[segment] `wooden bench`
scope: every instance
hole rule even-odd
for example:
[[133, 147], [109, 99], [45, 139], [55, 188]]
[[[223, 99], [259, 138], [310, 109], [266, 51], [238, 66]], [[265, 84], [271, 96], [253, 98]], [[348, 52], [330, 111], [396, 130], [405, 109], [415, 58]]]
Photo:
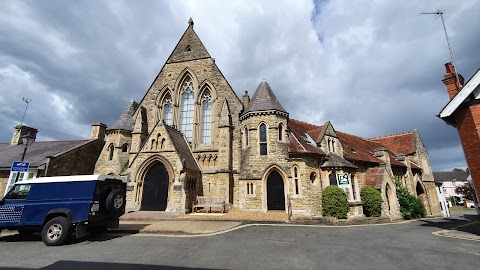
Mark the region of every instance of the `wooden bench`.
[[222, 197], [213, 197], [201, 196], [197, 196], [195, 201], [193, 202], [192, 207], [192, 212], [195, 212], [195, 209], [200, 207], [205, 208], [205, 207], [209, 207], [209, 211], [210, 213], [212, 207], [219, 207], [222, 209], [222, 213], [226, 212], [225, 211], [225, 199]]

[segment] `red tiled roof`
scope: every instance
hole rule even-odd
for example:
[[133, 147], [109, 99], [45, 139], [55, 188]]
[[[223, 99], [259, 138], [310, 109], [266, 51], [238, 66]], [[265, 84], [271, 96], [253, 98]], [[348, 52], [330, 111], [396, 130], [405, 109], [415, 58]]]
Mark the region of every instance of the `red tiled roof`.
[[377, 143], [371, 142], [360, 137], [337, 131], [337, 134], [343, 146], [344, 150], [343, 154], [345, 159], [352, 160], [357, 160], [361, 161], [377, 163], [383, 162], [377, 158], [373, 156], [375, 149], [381, 147]]
[[[376, 163], [378, 164], [382, 162], [381, 160], [373, 156], [374, 150], [384, 146], [372, 141], [356, 136], [337, 131], [338, 136], [344, 149], [343, 155], [345, 159], [352, 161], [356, 160], [360, 161]], [[315, 153], [325, 155], [325, 154], [321, 149], [310, 144], [308, 142], [305, 138], [305, 132], [314, 140], [316, 140], [323, 130], [323, 126], [319, 126], [293, 119], [289, 119], [288, 126], [295, 138], [290, 139], [289, 152], [292, 153]], [[405, 165], [394, 158], [396, 155], [390, 149], [386, 149], [390, 156], [390, 161], [391, 165], [405, 167]]]
[[408, 132], [406, 133], [391, 135], [383, 137], [374, 138], [368, 139], [371, 141], [376, 142], [380, 144], [389, 149], [397, 154], [406, 154], [406, 155], [415, 153], [416, 149], [415, 148], [415, 137], [413, 132]]
[[291, 137], [289, 147], [288, 149], [289, 153], [312, 153], [316, 154], [325, 155], [325, 153], [318, 147], [311, 145], [306, 139], [306, 133], [315, 140], [309, 130], [313, 130], [320, 129], [323, 127], [314, 125], [304, 122], [292, 119], [289, 119], [288, 123], [288, 127], [291, 133], [292, 139]]

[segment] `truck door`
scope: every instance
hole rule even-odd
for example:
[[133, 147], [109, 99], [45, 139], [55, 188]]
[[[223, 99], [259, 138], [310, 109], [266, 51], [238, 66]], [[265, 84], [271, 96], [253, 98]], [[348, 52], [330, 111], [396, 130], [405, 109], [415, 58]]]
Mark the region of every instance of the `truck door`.
[[25, 206], [27, 196], [30, 190], [31, 185], [26, 184], [24, 185], [15, 185], [13, 189], [0, 201], [0, 226], [16, 226], [20, 225]]

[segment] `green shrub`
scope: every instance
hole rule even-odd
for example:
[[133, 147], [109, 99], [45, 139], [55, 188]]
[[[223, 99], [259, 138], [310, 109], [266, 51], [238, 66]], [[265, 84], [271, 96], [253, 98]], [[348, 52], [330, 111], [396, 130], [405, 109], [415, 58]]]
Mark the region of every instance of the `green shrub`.
[[322, 212], [324, 216], [331, 216], [340, 219], [346, 219], [349, 211], [349, 206], [346, 194], [343, 189], [336, 186], [327, 186], [323, 192], [322, 197], [322, 202], [323, 212]]
[[401, 188], [397, 188], [397, 196], [400, 206], [400, 211], [404, 219], [409, 219], [423, 217], [425, 216], [425, 208], [422, 202], [414, 196], [410, 194], [408, 190], [406, 188], [400, 187]]
[[382, 199], [380, 191], [379, 191], [372, 187], [368, 186], [362, 188], [360, 194], [361, 200], [363, 204], [363, 210], [364, 214], [368, 217], [378, 217], [381, 215], [382, 207]]

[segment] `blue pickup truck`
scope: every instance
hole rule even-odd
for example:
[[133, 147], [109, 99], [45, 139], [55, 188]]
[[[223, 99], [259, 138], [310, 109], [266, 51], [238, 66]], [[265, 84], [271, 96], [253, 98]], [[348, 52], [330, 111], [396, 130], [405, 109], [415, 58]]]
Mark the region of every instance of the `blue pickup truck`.
[[126, 187], [127, 179], [123, 177], [107, 175], [78, 175], [76, 176], [66, 176], [38, 178], [17, 182], [0, 201], [0, 229], [16, 230], [21, 234], [29, 234], [37, 231], [41, 232], [43, 242], [48, 246], [62, 245], [74, 232], [77, 237], [82, 237], [89, 231], [103, 231], [109, 228], [117, 228], [119, 224], [119, 217], [125, 213], [126, 193]]

